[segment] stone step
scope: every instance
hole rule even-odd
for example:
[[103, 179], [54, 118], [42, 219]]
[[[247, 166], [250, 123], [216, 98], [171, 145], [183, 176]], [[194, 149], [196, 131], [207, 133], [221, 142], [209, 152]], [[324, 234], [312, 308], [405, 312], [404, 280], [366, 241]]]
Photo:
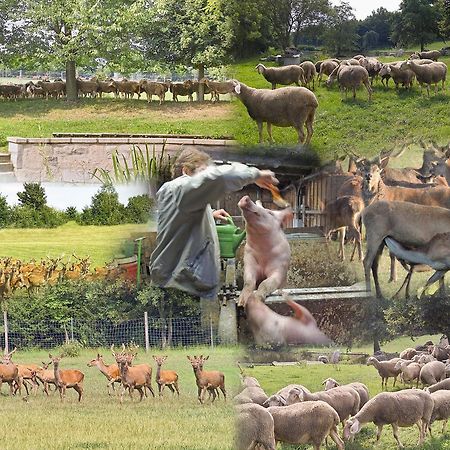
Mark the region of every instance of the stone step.
[[0, 162], [0, 173], [13, 172], [14, 170], [14, 168], [11, 162]]
[[12, 172], [3, 172], [5, 173], [0, 173], [0, 185], [1, 183], [12, 182], [17, 182], [17, 180], [14, 173]]
[[7, 163], [11, 162], [11, 157], [10, 153], [0, 153], [0, 163]]

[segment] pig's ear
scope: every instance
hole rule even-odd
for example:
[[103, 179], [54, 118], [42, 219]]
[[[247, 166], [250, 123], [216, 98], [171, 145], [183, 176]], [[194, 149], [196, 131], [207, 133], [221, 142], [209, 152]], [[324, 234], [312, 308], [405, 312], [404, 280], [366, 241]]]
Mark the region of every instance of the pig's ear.
[[285, 209], [276, 211], [272, 211], [275, 216], [279, 221], [281, 227], [283, 227], [287, 228], [291, 223], [293, 219], [293, 212], [291, 208], [287, 208]]
[[316, 324], [316, 322], [314, 318], [310, 312], [304, 307], [291, 300], [286, 300], [288, 301], [286, 303], [290, 306], [294, 313], [294, 318], [299, 321], [306, 325], [312, 324]]

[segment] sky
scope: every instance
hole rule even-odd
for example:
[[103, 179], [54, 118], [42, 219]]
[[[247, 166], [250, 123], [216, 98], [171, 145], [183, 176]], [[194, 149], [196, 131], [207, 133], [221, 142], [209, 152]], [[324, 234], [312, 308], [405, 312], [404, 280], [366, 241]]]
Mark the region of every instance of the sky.
[[[351, 5], [354, 11], [356, 18], [360, 20], [365, 18], [372, 13], [372, 12], [380, 7], [383, 7], [389, 11], [394, 11], [398, 10], [401, 0], [345, 0]], [[342, 2], [339, 0], [332, 0], [332, 5], [337, 5]]]

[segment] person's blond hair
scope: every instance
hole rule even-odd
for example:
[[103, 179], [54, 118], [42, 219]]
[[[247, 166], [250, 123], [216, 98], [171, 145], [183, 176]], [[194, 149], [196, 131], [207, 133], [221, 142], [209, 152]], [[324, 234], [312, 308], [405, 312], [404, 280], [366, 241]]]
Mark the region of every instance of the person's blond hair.
[[188, 174], [194, 173], [196, 169], [204, 165], [210, 165], [212, 161], [211, 157], [206, 153], [200, 150], [194, 149], [185, 149], [178, 155], [172, 167], [172, 175], [174, 179], [182, 175], [183, 169]]

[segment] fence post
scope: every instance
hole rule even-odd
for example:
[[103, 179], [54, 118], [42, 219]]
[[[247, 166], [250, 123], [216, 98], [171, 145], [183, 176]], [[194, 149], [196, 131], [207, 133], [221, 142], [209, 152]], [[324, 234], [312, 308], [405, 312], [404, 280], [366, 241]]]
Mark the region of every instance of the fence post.
[[214, 347], [214, 343], [213, 330], [213, 326], [212, 315], [210, 315], [210, 337], [211, 349], [215, 348]]
[[5, 350], [4, 348], [4, 350], [5, 354], [9, 353], [9, 345], [8, 326], [8, 320], [6, 307], [5, 307], [3, 312], [4, 328]]
[[144, 323], [145, 341], [145, 347], [147, 353], [149, 349], [149, 338], [148, 319], [148, 313], [146, 312], [144, 312]]
[[73, 343], [74, 339], [74, 322], [72, 316], [71, 318], [71, 340]]

